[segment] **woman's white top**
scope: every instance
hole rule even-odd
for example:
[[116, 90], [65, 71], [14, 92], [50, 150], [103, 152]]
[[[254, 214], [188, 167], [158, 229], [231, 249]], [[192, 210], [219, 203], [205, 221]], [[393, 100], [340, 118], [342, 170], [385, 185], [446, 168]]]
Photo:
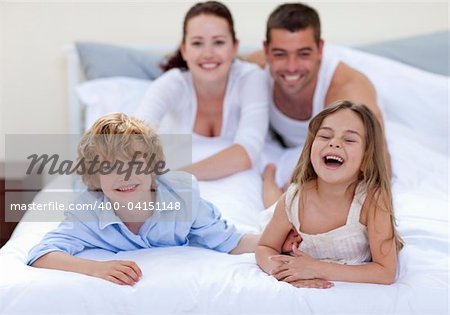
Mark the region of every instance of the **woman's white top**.
[[[288, 147], [294, 147], [303, 146], [308, 132], [308, 127], [310, 120], [326, 107], [325, 99], [335, 72], [340, 61], [330, 50], [326, 43], [323, 47], [323, 54], [313, 98], [312, 105], [312, 114], [310, 119], [306, 120], [297, 120], [287, 116], [279, 110], [271, 99], [269, 107], [270, 123], [272, 127], [283, 139], [283, 140]], [[269, 75], [269, 90], [273, 92], [274, 86], [274, 79]]]
[[360, 183], [356, 189], [355, 194], [348, 213], [347, 220], [345, 225], [327, 232], [318, 234], [308, 234], [301, 232], [301, 224], [299, 221], [299, 194], [297, 184], [291, 184], [288, 189], [286, 195], [286, 212], [289, 220], [294, 226], [299, 234], [302, 238], [299, 249], [316, 259], [343, 264], [358, 264], [371, 261], [371, 255], [366, 226], [360, 223], [360, 215], [361, 209], [366, 197], [366, 194]]
[[[219, 137], [230, 140], [235, 144], [239, 144], [245, 148], [253, 163], [257, 160], [262, 150], [268, 127], [268, 106], [270, 94], [267, 88], [267, 78], [263, 70], [256, 65], [235, 59], [230, 70], [223, 104], [221, 133]], [[192, 134], [197, 114], [197, 99], [191, 72], [177, 69], [171, 69], [152, 83], [147, 92], [135, 115], [144, 120], [161, 133], [171, 133]]]

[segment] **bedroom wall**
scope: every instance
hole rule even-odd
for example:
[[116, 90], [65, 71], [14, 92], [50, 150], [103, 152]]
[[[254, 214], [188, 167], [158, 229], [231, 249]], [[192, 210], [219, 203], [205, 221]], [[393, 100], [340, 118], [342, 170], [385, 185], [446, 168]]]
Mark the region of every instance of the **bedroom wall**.
[[[63, 47], [77, 40], [85, 40], [115, 43], [157, 43], [171, 45], [179, 41], [182, 18], [193, 2], [187, 1], [158, 2], [141, 0], [137, 1], [92, 1], [80, 0], [76, 1], [0, 0], [0, 129], [1, 133], [47, 133], [54, 134], [68, 132], [68, 123], [66, 77], [66, 63]], [[447, 1], [433, 2], [397, 2], [393, 3], [373, 1], [351, 2], [326, 1], [309, 3], [320, 12], [323, 23], [323, 37], [334, 43], [353, 44], [366, 43], [441, 30], [448, 29], [449, 7]], [[237, 32], [243, 44], [253, 44], [263, 41], [265, 20], [276, 5], [286, 1], [224, 1], [230, 8], [234, 15]], [[0, 139], [0, 161], [5, 159], [4, 140], [3, 135]]]

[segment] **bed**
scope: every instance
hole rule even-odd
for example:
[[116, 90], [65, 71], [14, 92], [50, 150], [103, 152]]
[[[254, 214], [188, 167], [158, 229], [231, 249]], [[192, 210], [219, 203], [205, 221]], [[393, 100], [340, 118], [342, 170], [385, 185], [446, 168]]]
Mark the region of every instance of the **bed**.
[[[0, 251], [0, 314], [181, 314], [185, 313], [206, 314], [448, 314], [449, 283], [448, 190], [448, 107], [449, 77], [413, 67], [397, 61], [348, 47], [330, 45], [330, 49], [347, 63], [365, 73], [374, 83], [386, 123], [386, 132], [392, 161], [394, 202], [399, 232], [406, 244], [399, 257], [398, 279], [394, 285], [382, 285], [336, 282], [333, 288], [325, 290], [294, 288], [263, 273], [256, 264], [254, 254], [229, 255], [192, 247], [155, 248], [137, 251], [113, 253], [100, 250], [85, 251], [79, 256], [98, 260], [119, 259], [135, 260], [143, 271], [143, 278], [133, 287], [116, 285], [103, 280], [69, 272], [31, 268], [23, 263], [30, 248], [39, 241], [46, 232], [56, 226], [58, 222], [34, 222], [28, 212], [9, 241]], [[261, 180], [259, 170], [255, 168], [220, 180], [199, 183], [202, 196], [216, 204], [225, 218], [244, 231], [259, 232], [265, 214], [261, 199]], [[145, 78], [116, 77], [91, 80], [86, 83], [99, 83], [98, 88], [80, 85], [78, 57], [73, 49], [69, 49], [69, 97], [72, 133], [79, 133], [92, 118], [84, 116], [91, 108], [82, 109], [79, 100], [89, 101], [86, 97], [110, 93], [122, 89], [129, 92], [131, 99], [125, 99], [116, 94], [114, 100], [120, 99], [118, 106], [138, 100], [141, 96], [139, 91], [151, 82]], [[230, 145], [224, 141], [200, 140], [193, 144], [193, 160], [197, 160]], [[56, 178], [36, 196], [36, 202], [48, 199], [48, 192], [69, 191], [71, 186], [67, 178]], [[279, 147], [268, 148], [273, 156], [287, 158]]]

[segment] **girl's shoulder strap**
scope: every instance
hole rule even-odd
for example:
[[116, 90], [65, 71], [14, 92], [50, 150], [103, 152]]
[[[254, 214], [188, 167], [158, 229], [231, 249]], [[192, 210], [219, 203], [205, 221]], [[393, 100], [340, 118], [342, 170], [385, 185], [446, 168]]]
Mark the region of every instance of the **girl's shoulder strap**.
[[299, 220], [298, 219], [298, 208], [299, 192], [298, 185], [294, 183], [291, 183], [286, 192], [285, 203], [285, 210], [289, 221], [298, 229]]
[[347, 219], [347, 224], [352, 223], [356, 223], [360, 222], [360, 216], [361, 210], [366, 198], [366, 190], [365, 186], [363, 182], [360, 182], [357, 186], [355, 190], [354, 198], [353, 198], [349, 211]]

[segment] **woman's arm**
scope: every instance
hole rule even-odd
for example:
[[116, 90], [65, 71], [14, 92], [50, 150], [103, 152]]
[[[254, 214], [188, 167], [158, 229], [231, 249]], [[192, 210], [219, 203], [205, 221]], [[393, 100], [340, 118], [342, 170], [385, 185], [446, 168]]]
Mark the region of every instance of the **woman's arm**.
[[159, 130], [160, 123], [164, 116], [176, 106], [180, 104], [180, 99], [184, 99], [183, 92], [183, 84], [180, 72], [178, 69], [174, 69], [165, 73], [152, 82], [150, 84], [139, 106], [134, 114], [134, 116], [145, 121], [152, 128]]
[[122, 285], [134, 285], [142, 276], [142, 272], [135, 262], [131, 261], [123, 261], [119, 260], [107, 261], [97, 261], [79, 258], [60, 251], [53, 251], [42, 256], [35, 261], [31, 266], [39, 268], [43, 268], [60, 270], [74, 272], [100, 278]]
[[250, 159], [245, 149], [241, 145], [235, 144], [205, 159], [186, 167], [182, 168], [181, 170], [191, 173], [199, 180], [212, 180], [225, 177], [244, 170], [251, 168], [252, 164]]

